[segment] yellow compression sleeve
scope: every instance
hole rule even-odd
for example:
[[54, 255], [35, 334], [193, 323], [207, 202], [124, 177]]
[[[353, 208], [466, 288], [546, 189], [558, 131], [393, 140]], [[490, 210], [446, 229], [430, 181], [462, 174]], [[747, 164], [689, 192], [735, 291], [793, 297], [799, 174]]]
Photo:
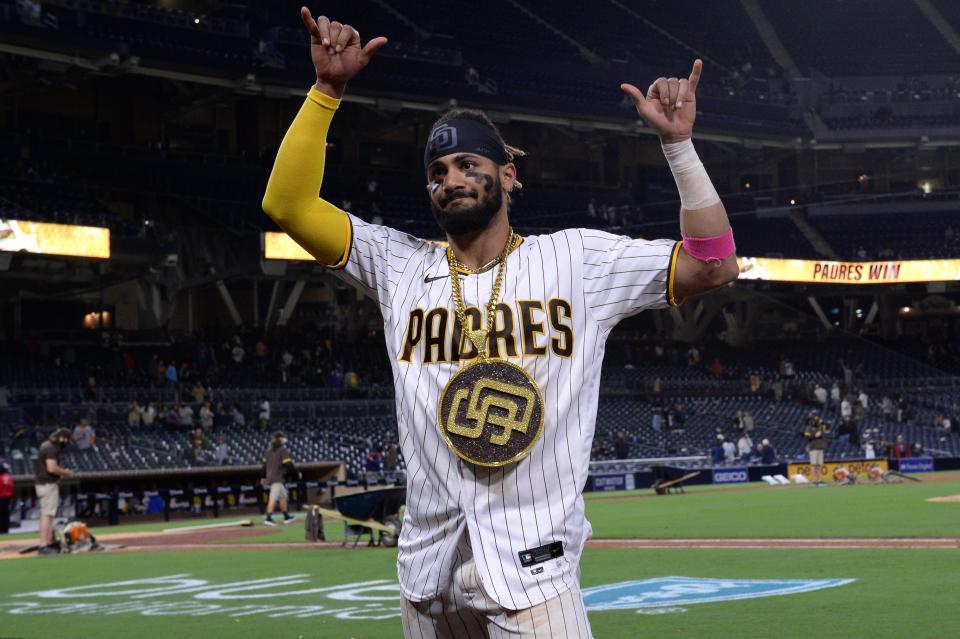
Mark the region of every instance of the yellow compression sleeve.
[[277, 155], [262, 203], [263, 210], [293, 239], [324, 265], [333, 268], [342, 268], [346, 264], [352, 239], [349, 217], [345, 212], [318, 196], [323, 178], [327, 134], [340, 100], [327, 96], [313, 87], [283, 139]]

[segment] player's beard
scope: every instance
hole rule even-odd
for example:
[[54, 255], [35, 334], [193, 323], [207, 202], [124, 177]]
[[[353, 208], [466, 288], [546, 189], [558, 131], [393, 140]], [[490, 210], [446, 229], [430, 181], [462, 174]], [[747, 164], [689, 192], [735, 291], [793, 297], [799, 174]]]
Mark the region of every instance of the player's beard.
[[488, 228], [502, 206], [503, 198], [500, 176], [496, 174], [492, 179], [492, 184], [488, 183], [483, 199], [479, 199], [478, 191], [472, 190], [463, 192], [457, 195], [474, 197], [477, 201], [475, 205], [469, 208], [457, 209], [449, 212], [443, 209], [457, 197], [441, 200], [443, 207], [434, 198], [430, 198], [431, 209], [435, 219], [442, 231], [451, 236], [457, 237], [482, 231]]

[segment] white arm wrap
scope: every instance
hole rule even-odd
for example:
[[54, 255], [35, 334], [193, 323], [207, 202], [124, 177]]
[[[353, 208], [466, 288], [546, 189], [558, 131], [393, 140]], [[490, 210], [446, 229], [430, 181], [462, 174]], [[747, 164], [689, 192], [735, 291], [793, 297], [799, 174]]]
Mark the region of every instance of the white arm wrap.
[[676, 182], [683, 209], [694, 210], [705, 208], [721, 201], [694, 148], [692, 140], [688, 140], [675, 143], [663, 144], [662, 148]]

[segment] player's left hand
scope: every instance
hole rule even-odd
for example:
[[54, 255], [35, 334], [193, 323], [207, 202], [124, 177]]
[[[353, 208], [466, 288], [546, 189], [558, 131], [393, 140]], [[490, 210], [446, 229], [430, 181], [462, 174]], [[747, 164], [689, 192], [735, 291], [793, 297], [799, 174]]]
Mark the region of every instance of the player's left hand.
[[631, 97], [641, 118], [659, 135], [664, 143], [678, 142], [691, 138], [693, 125], [696, 117], [696, 90], [702, 70], [702, 61], [698, 58], [694, 63], [690, 76], [686, 79], [660, 77], [651, 84], [645, 96], [635, 85], [623, 83], [620, 88]]

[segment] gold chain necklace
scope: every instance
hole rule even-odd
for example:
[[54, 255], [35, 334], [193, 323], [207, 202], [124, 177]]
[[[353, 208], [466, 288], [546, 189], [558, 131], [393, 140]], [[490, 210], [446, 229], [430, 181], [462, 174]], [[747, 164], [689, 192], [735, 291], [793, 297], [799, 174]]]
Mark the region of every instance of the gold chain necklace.
[[469, 329], [465, 314], [465, 306], [458, 276], [461, 265], [450, 246], [447, 250], [447, 256], [450, 273], [451, 286], [456, 316], [460, 323], [462, 336], [466, 336], [477, 349], [479, 359], [486, 359], [487, 338], [494, 328], [496, 306], [503, 280], [507, 258], [516, 243], [516, 236], [511, 226], [508, 238], [499, 257], [498, 269], [489, 300], [486, 306], [486, 328]]
[[487, 356], [488, 338], [494, 329], [497, 302], [503, 283], [507, 258], [519, 240], [512, 228], [499, 258], [500, 262], [486, 310], [485, 327], [474, 329], [468, 326], [464, 302], [459, 280], [460, 265], [451, 247], [447, 249], [452, 294], [457, 319], [461, 327], [460, 344], [467, 337], [477, 350], [477, 357], [450, 378], [440, 395], [437, 416], [441, 435], [454, 453], [465, 461], [479, 466], [498, 467], [521, 460], [530, 452], [542, 433], [545, 409], [542, 394], [535, 380], [521, 366], [498, 358], [490, 360]]

